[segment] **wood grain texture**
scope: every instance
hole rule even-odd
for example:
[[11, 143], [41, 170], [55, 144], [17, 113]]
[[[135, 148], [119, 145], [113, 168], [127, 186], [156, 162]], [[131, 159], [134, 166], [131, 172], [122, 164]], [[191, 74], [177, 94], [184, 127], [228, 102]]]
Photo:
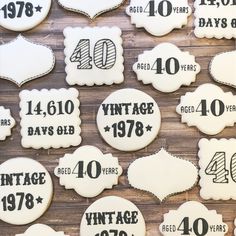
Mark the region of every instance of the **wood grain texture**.
[[[50, 171], [54, 184], [54, 194], [52, 204], [46, 213], [34, 223], [42, 223], [47, 224], [56, 230], [60, 230], [71, 236], [78, 236], [81, 218], [86, 208], [97, 199], [104, 196], [114, 195], [123, 197], [135, 203], [143, 213], [147, 227], [147, 236], [157, 236], [161, 235], [158, 228], [163, 219], [163, 214], [172, 209], [177, 209], [179, 205], [189, 200], [194, 200], [202, 202], [210, 209], [214, 209], [223, 216], [224, 221], [229, 225], [229, 235], [233, 235], [233, 222], [236, 215], [236, 206], [235, 201], [205, 201], [199, 197], [199, 185], [189, 191], [170, 197], [161, 204], [152, 194], [133, 189], [129, 186], [126, 175], [129, 164], [137, 158], [152, 154], [163, 147], [174, 155], [192, 161], [197, 164], [198, 159], [197, 154], [198, 150], [197, 145], [200, 138], [208, 136], [201, 133], [195, 128], [191, 128], [184, 124], [180, 123], [180, 116], [175, 112], [180, 96], [189, 91], [193, 91], [200, 85], [207, 82], [215, 83], [211, 78], [208, 71], [208, 66], [211, 59], [217, 53], [236, 49], [236, 40], [198, 39], [193, 35], [193, 14], [189, 19], [188, 25], [180, 30], [176, 30], [163, 37], [153, 37], [143, 29], [137, 29], [130, 22], [130, 17], [125, 14], [125, 8], [128, 4], [128, 0], [119, 8], [98, 17], [92, 22], [86, 17], [80, 14], [68, 11], [60, 7], [56, 0], [53, 0], [52, 8], [46, 20], [33, 30], [23, 33], [28, 39], [51, 46], [56, 56], [56, 65], [53, 71], [48, 75], [28, 83], [19, 88], [14, 84], [8, 81], [0, 80], [0, 104], [10, 109], [18, 124], [12, 129], [13, 134], [5, 141], [0, 143], [0, 163], [11, 158], [21, 156], [30, 157], [40, 162]], [[119, 181], [119, 185], [110, 190], [105, 190], [98, 198], [86, 199], [81, 197], [71, 190], [66, 190], [58, 184], [58, 179], [53, 175], [53, 171], [61, 157], [66, 153], [72, 153], [76, 148], [41, 150], [25, 149], [21, 147], [19, 108], [19, 92], [23, 89], [33, 89], [70, 87], [65, 82], [65, 72], [63, 36], [62, 31], [66, 26], [115, 26], [119, 26], [123, 32], [123, 42], [125, 62], [125, 82], [120, 85], [87, 87], [81, 87], [75, 86], [80, 92], [82, 128], [82, 145], [93, 145], [99, 148], [105, 153], [111, 153], [119, 158], [120, 163], [125, 170]], [[100, 136], [95, 123], [96, 113], [101, 102], [112, 92], [125, 87], [137, 88], [151, 95], [157, 102], [160, 108], [162, 116], [161, 131], [153, 143], [140, 151], [127, 153], [118, 151], [107, 145]], [[176, 93], [166, 94], [157, 91], [150, 85], [144, 85], [136, 80], [136, 76], [131, 67], [137, 60], [138, 55], [147, 49], [151, 49], [161, 42], [170, 42], [175, 44], [183, 50], [188, 51], [195, 56], [202, 69], [195, 82], [189, 87], [182, 87]], [[21, 226], [13, 226], [0, 221], [0, 236], [13, 236], [17, 233], [22, 233], [31, 225]], [[17, 33], [0, 28], [0, 44], [5, 43], [16, 37]], [[234, 138], [236, 134], [236, 126], [226, 129], [214, 138]], [[235, 94], [235, 89], [220, 84], [224, 91], [231, 91]], [[193, 6], [192, 1], [188, 1]]]

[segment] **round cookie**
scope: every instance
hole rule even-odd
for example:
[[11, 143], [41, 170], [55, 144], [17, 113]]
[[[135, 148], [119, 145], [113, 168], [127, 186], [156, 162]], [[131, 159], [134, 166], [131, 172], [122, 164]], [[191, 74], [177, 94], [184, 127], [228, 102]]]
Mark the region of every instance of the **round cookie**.
[[47, 170], [38, 162], [34, 160], [27, 158], [21, 157], [17, 157], [9, 160], [0, 165], [0, 189], [1, 187], [0, 196], [0, 219], [8, 223], [17, 225], [21, 225], [30, 223], [37, 219], [46, 211], [50, 204], [52, 198], [53, 190], [53, 186], [51, 178]]
[[100, 236], [109, 235], [132, 236], [132, 235], [139, 236], [146, 236], [146, 228], [144, 219], [141, 213], [137, 207], [131, 202], [125, 199], [119, 197], [113, 196], [108, 196], [110, 197], [105, 197], [98, 200], [88, 207], [83, 216], [80, 227], [80, 236]]
[[17, 31], [25, 31], [33, 28], [39, 24], [45, 19], [48, 14], [51, 7], [51, 0], [20, 0], [22, 1], [14, 0], [1, 0], [0, 3], [0, 25], [5, 28], [10, 30]]
[[106, 142], [114, 148], [124, 151], [133, 151], [141, 149], [147, 146], [154, 140], [158, 133], [160, 128], [161, 122], [161, 115], [157, 104], [154, 99], [147, 94], [139, 90], [134, 89], [126, 88], [114, 92], [106, 98], [100, 106], [97, 115], [97, 125], [100, 133]]

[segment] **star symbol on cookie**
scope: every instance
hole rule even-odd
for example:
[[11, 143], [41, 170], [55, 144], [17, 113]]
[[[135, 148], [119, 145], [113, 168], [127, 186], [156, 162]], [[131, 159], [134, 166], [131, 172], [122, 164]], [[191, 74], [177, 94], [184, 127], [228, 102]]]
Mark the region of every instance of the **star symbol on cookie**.
[[110, 131], [110, 127], [109, 126], [105, 126], [107, 127], [104, 127], [105, 132], [109, 132]]
[[39, 195], [37, 199], [36, 197], [37, 204], [40, 204], [38, 203], [42, 204], [43, 198], [42, 199]]
[[146, 130], [147, 132], [152, 130], [152, 126], [148, 125], [147, 127], [146, 125]]
[[36, 12], [41, 12], [42, 8], [42, 7], [38, 5], [36, 8], [35, 6]]

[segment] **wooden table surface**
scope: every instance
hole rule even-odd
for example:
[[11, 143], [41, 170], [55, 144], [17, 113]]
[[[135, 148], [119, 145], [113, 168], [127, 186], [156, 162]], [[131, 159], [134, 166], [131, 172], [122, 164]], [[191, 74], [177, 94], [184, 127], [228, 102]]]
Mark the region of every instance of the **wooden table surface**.
[[[8, 81], [0, 80], [0, 105], [10, 108], [17, 123], [12, 132], [12, 136], [0, 143], [0, 163], [11, 158], [22, 156], [29, 157], [39, 161], [50, 171], [54, 184], [54, 194], [51, 206], [44, 215], [35, 222], [47, 224], [58, 231], [62, 231], [71, 236], [78, 236], [81, 218], [87, 207], [96, 200], [102, 197], [113, 195], [123, 197], [135, 203], [141, 211], [146, 221], [147, 231], [147, 236], [156, 236], [161, 235], [158, 228], [163, 219], [163, 214], [172, 209], [176, 209], [183, 203], [189, 200], [194, 200], [202, 202], [210, 209], [214, 209], [223, 216], [223, 220], [229, 225], [229, 235], [233, 235], [233, 222], [236, 215], [236, 202], [232, 200], [226, 201], [215, 201], [211, 200], [205, 201], [199, 197], [199, 185], [195, 186], [192, 190], [170, 197], [161, 203], [151, 194], [133, 189], [127, 182], [127, 166], [137, 158], [152, 154], [162, 147], [174, 155], [197, 163], [198, 142], [200, 138], [209, 136], [200, 133], [196, 128], [180, 123], [180, 117], [175, 111], [181, 95], [189, 91], [193, 91], [200, 85], [204, 83], [215, 83], [209, 75], [208, 66], [211, 59], [217, 53], [236, 49], [236, 40], [198, 39], [193, 34], [193, 16], [189, 17], [188, 25], [180, 30], [175, 30], [163, 37], [153, 37], [143, 29], [138, 29], [131, 25], [130, 18], [125, 12], [128, 0], [119, 8], [98, 17], [92, 22], [86, 17], [80, 14], [68, 11], [59, 6], [56, 0], [53, 0], [52, 8], [46, 20], [34, 29], [22, 34], [31, 40], [51, 46], [56, 56], [56, 66], [50, 74], [26, 84], [21, 88]], [[82, 145], [93, 145], [99, 148], [105, 153], [111, 153], [118, 158], [124, 170], [118, 185], [111, 190], [106, 190], [96, 198], [88, 199], [79, 196], [72, 190], [65, 190], [59, 183], [58, 178], [53, 175], [53, 171], [58, 162], [58, 158], [62, 157], [65, 153], [72, 153], [76, 148], [42, 150], [26, 149], [21, 147], [19, 108], [19, 92], [24, 89], [60, 88], [69, 87], [65, 81], [65, 67], [63, 51], [64, 47], [62, 30], [68, 26], [119, 26], [123, 32], [123, 42], [125, 62], [125, 81], [121, 85], [85, 87], [74, 86], [80, 91], [82, 130]], [[161, 130], [157, 138], [147, 147], [137, 152], [121, 152], [112, 148], [102, 140], [98, 132], [95, 121], [97, 110], [102, 101], [112, 92], [127, 87], [140, 89], [153, 97], [160, 107], [162, 118]], [[182, 87], [176, 92], [169, 94], [165, 94], [156, 90], [150, 85], [144, 85], [136, 79], [136, 75], [132, 70], [132, 66], [137, 60], [138, 55], [145, 50], [150, 49], [162, 42], [171, 42], [178, 46], [184, 51], [188, 51], [195, 56], [202, 69], [195, 82], [188, 87]], [[22, 233], [31, 225], [21, 226], [13, 226], [0, 221], [0, 236], [13, 236], [17, 233]], [[6, 43], [19, 34], [0, 28], [0, 43]], [[236, 134], [236, 126], [227, 129], [213, 137], [220, 138], [234, 138]], [[235, 92], [233, 88], [218, 84], [225, 91]], [[188, 1], [193, 6], [192, 1]]]

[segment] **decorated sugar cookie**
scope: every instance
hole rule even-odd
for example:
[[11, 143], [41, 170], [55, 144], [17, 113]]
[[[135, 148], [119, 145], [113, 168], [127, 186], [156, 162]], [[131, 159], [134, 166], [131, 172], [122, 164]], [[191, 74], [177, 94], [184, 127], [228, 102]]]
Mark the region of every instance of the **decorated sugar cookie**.
[[161, 121], [161, 117], [158, 105], [157, 104], [154, 99], [147, 94], [139, 90], [126, 88], [114, 92], [107, 97], [100, 106], [97, 115], [97, 124], [99, 131], [101, 135], [108, 144], [115, 148], [119, 150], [126, 151], [132, 151], [141, 149], [147, 146], [154, 140], [158, 133], [160, 128]]
[[192, 11], [188, 4], [188, 0], [130, 0], [130, 5], [127, 7], [126, 12], [131, 18], [131, 23], [136, 25], [137, 28], [143, 27], [151, 34], [157, 36], [162, 36], [167, 34], [176, 28], [181, 28], [187, 24], [187, 18], [191, 15]]
[[54, 68], [55, 62], [55, 57], [52, 49], [46, 46], [34, 43], [25, 38], [21, 34], [17, 38], [10, 42], [2, 45], [0, 45], [0, 78], [5, 79], [11, 81], [19, 86], [20, 86], [27, 82], [43, 76], [49, 73]]
[[145, 84], [152, 84], [154, 88], [160, 91], [165, 92], [173, 92], [179, 89], [183, 85], [187, 86], [196, 80], [196, 74], [200, 72], [200, 65], [195, 62], [195, 57], [189, 54], [189, 52], [182, 52], [179, 48], [169, 42], [160, 44], [150, 51], [146, 51], [138, 57], [138, 61], [133, 65], [133, 69], [136, 73], [139, 81], [140, 80]]
[[229, 39], [236, 38], [236, 19], [235, 15], [236, 9], [236, 0], [195, 0], [194, 4], [195, 10], [195, 28], [194, 32], [197, 37], [201, 38], [205, 37], [208, 38], [212, 38], [214, 37], [218, 39], [225, 38]]
[[157, 196], [162, 202], [167, 196], [186, 191], [190, 189], [196, 184], [198, 177], [198, 172], [196, 167], [190, 162], [173, 156], [167, 152], [162, 148], [158, 153], [145, 157], [136, 160], [129, 166], [128, 173], [128, 179], [130, 184], [135, 188], [153, 193], [156, 197]]
[[1, 141], [6, 139], [6, 137], [11, 135], [11, 128], [13, 128], [15, 124], [15, 120], [14, 119], [11, 115], [10, 109], [6, 109], [2, 106], [0, 106], [0, 139]]
[[10, 30], [17, 31], [25, 31], [33, 28], [39, 24], [45, 19], [48, 14], [51, 7], [51, 0], [11, 0], [12, 1], [6, 0], [1, 0], [0, 3], [0, 25], [5, 28]]
[[54, 89], [48, 90], [46, 89], [29, 91], [24, 89], [20, 94], [20, 100], [21, 131], [22, 139], [21, 143], [23, 147], [27, 148], [31, 147], [37, 149], [42, 148], [46, 149], [51, 148], [59, 148], [61, 147], [78, 146], [81, 141], [80, 131], [81, 133], [80, 124], [81, 123], [80, 116], [80, 112], [79, 107], [80, 103], [78, 99], [79, 92], [73, 88], [68, 89]]
[[64, 29], [65, 42], [64, 40], [65, 48], [65, 55], [66, 71], [67, 75], [66, 80], [69, 85], [85, 85], [89, 86], [106, 84], [107, 85], [123, 83], [124, 77], [123, 72], [124, 68], [123, 63], [124, 62], [123, 55], [122, 41], [121, 34], [121, 30], [117, 27], [107, 28], [109, 27], [98, 27], [74, 28], [68, 27]]
[[20, 157], [8, 160], [0, 165], [0, 189], [1, 187], [0, 196], [0, 219], [8, 223], [17, 225], [21, 225], [30, 223], [39, 218], [46, 211], [50, 204], [52, 197], [53, 191], [53, 187], [51, 178], [47, 170], [38, 162], [32, 159]]
[[108, 196], [110, 197], [105, 197], [98, 200], [88, 207], [83, 216], [80, 227], [80, 236], [98, 236], [109, 235], [132, 236], [132, 235], [139, 236], [146, 236], [146, 231], [145, 222], [141, 212], [139, 210], [134, 204], [127, 200], [119, 197], [113, 196]]
[[176, 108], [177, 113], [183, 117], [181, 119], [182, 123], [187, 123], [188, 126], [195, 126], [202, 132], [209, 135], [214, 135], [219, 133], [227, 126], [233, 126], [236, 121], [236, 105], [235, 107], [236, 100], [235, 96], [230, 92], [225, 93], [221, 88], [215, 85], [211, 84], [203, 84], [197, 88], [194, 92], [189, 92], [182, 96], [180, 100], [180, 104]]
[[85, 0], [87, 1], [79, 0], [72, 0], [74, 1], [68, 0], [58, 0], [58, 3], [63, 7], [68, 10], [76, 12], [78, 12], [85, 15], [91, 19], [93, 19], [99, 15], [105, 12], [118, 8], [125, 0], [98, 0], [100, 1], [92, 0]]
[[199, 173], [201, 178], [200, 183], [201, 189], [200, 194], [203, 199], [226, 200], [232, 199], [236, 200], [236, 148], [234, 148], [236, 145], [236, 139], [209, 139], [211, 140], [204, 139], [199, 140], [199, 154], [198, 152], [200, 169]]
[[221, 53], [215, 56], [212, 60], [209, 67], [210, 72], [214, 80], [220, 83], [228, 85], [234, 87], [236, 87], [236, 69], [235, 65], [236, 61], [236, 50], [233, 51]]
[[64, 232], [57, 232], [53, 230], [53, 229], [46, 225], [40, 224], [36, 224], [31, 226], [24, 232], [26, 233], [21, 234], [17, 234], [14, 236], [43, 236], [41, 235], [46, 236], [68, 236], [70, 235], [65, 235]]
[[228, 226], [223, 222], [222, 215], [218, 214], [215, 210], [209, 210], [202, 204], [198, 202], [194, 201], [190, 201], [183, 204], [176, 210], [171, 210], [164, 215], [164, 222], [160, 225], [159, 229], [163, 236], [179, 236], [183, 235], [198, 236], [224, 236], [228, 231]]
[[118, 159], [112, 156], [112, 154], [103, 154], [98, 148], [91, 146], [84, 146], [79, 148], [72, 154], [67, 154], [62, 158], [60, 159], [59, 164], [56, 168], [54, 172], [56, 176], [60, 178], [60, 184], [65, 186], [66, 189], [73, 189], [79, 194], [84, 197], [94, 197], [98, 195], [106, 188], [112, 188], [112, 186], [118, 183], [118, 178], [122, 173], [122, 169], [118, 162]]

